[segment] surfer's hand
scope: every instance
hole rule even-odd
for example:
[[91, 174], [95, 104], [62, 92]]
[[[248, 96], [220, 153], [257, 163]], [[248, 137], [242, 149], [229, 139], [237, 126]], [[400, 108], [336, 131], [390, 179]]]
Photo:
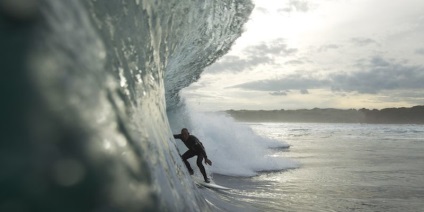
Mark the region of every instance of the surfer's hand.
[[205, 159], [205, 163], [211, 166], [212, 166], [212, 161], [208, 160], [210, 159]]

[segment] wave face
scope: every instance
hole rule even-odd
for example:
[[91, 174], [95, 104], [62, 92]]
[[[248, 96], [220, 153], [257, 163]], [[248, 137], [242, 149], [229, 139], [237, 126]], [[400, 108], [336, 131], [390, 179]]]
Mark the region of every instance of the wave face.
[[205, 67], [227, 52], [233, 42], [240, 34], [253, 6], [249, 0], [197, 1], [183, 0], [151, 1], [145, 0], [99, 1], [95, 0], [68, 1], [41, 0], [0, 5], [0, 43], [7, 48], [1, 50], [2, 61], [1, 66], [8, 72], [1, 75], [8, 81], [1, 84], [2, 95], [6, 101], [0, 108], [5, 126], [2, 132], [1, 164], [3, 168], [0, 178], [2, 193], [1, 211], [29, 210], [36, 211], [206, 211], [209, 206], [196, 189], [179, 156], [173, 138], [166, 111], [177, 111], [180, 104], [178, 92], [196, 80]]

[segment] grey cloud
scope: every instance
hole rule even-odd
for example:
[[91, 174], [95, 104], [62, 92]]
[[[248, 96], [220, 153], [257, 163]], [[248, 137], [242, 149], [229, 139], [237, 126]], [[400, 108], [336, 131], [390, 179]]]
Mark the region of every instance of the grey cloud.
[[260, 65], [269, 64], [274, 64], [274, 58], [280, 56], [287, 56], [295, 54], [297, 51], [297, 49], [290, 48], [285, 44], [283, 40], [279, 39], [269, 44], [264, 43], [257, 45], [247, 47], [243, 52], [244, 57], [232, 56], [225, 56], [208, 68], [208, 73], [217, 73], [227, 71], [236, 72], [240, 72], [244, 70], [248, 70]]
[[306, 89], [301, 89], [300, 92], [302, 94], [309, 94], [309, 91]]
[[330, 45], [325, 45], [320, 47], [318, 50], [319, 52], [323, 52], [331, 49], [336, 49], [340, 48], [340, 46], [335, 44], [328, 44]]
[[293, 75], [286, 78], [279, 79], [263, 80], [250, 82], [237, 85], [232, 87], [237, 88], [241, 88], [249, 90], [267, 91], [271, 92], [274, 91], [289, 90], [294, 89], [299, 90], [303, 90], [307, 88], [319, 88], [324, 86], [330, 82], [327, 80], [319, 80], [302, 77], [298, 75]]
[[289, 7], [285, 8], [282, 8], [277, 10], [278, 13], [288, 13], [293, 11], [293, 9]]
[[287, 92], [285, 91], [272, 91], [274, 92], [270, 92], [269, 94], [275, 96], [287, 96]]
[[351, 42], [358, 46], [366, 46], [372, 44], [377, 44], [378, 46], [378, 43], [374, 40], [369, 38], [365, 38], [355, 37], [357, 38], [353, 38], [352, 37]]
[[290, 0], [288, 5], [287, 6], [287, 7], [279, 9], [278, 12], [282, 12], [286, 13], [295, 11], [300, 12], [305, 12], [309, 11], [310, 7], [308, 2], [307, 1], [299, 0]]
[[305, 63], [304, 61], [300, 60], [291, 60], [284, 63], [287, 65], [301, 65]]
[[276, 56], [277, 55], [284, 56], [291, 55], [297, 52], [297, 49], [291, 48], [290, 48], [285, 44], [283, 40], [279, 39], [274, 41], [269, 44], [263, 43], [258, 45], [247, 47], [245, 50], [245, 54], [246, 52], [249, 56], [268, 55], [272, 55]]
[[420, 49], [416, 49], [415, 52], [415, 53], [420, 55], [424, 55], [424, 48], [418, 48]]
[[424, 68], [421, 66], [409, 66], [388, 61], [378, 57], [376, 57], [371, 59], [371, 65], [368, 69], [350, 74], [339, 74], [331, 76], [333, 81], [332, 86], [333, 90], [354, 91], [362, 93], [367, 93], [374, 94], [384, 90], [407, 89], [420, 89], [424, 88]]
[[240, 88], [249, 90], [253, 90], [273, 92], [285, 90], [301, 90], [301, 93], [307, 94], [307, 89], [324, 88], [328, 88], [334, 91], [354, 92], [374, 94], [385, 90], [408, 89], [424, 89], [424, 67], [420, 66], [410, 66], [392, 61], [379, 57], [374, 57], [369, 59], [368, 67], [362, 67], [362, 70], [350, 73], [343, 73], [330, 75], [327, 79], [318, 79], [297, 75], [293, 75], [278, 79], [254, 81], [233, 86], [232, 88]]
[[372, 66], [377, 67], [381, 67], [388, 66], [392, 65], [388, 62], [390, 61], [388, 61], [383, 58], [379, 56], [375, 56], [377, 57], [373, 57], [370, 61]]
[[265, 8], [263, 7], [257, 7], [254, 9], [262, 13], [267, 14], [268, 12], [269, 11]]
[[262, 64], [270, 64], [274, 63], [274, 62], [271, 57], [270, 57], [266, 55], [252, 55], [248, 58], [247, 63], [253, 66], [256, 66]]
[[291, 0], [290, 3], [291, 6], [297, 10], [295, 11], [307, 12], [309, 9], [309, 5], [307, 1], [293, 0]]

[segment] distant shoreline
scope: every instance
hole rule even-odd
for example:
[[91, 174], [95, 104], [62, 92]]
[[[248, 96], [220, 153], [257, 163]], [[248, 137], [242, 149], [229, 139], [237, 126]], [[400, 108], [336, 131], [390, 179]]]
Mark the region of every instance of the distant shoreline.
[[322, 109], [318, 108], [310, 109], [288, 110], [230, 110], [224, 111], [238, 121], [251, 122], [285, 122], [328, 123], [361, 123], [384, 124], [424, 124], [424, 105], [407, 108], [403, 107], [399, 108], [387, 108], [379, 110], [375, 109], [345, 109], [347, 110], [328, 108]]

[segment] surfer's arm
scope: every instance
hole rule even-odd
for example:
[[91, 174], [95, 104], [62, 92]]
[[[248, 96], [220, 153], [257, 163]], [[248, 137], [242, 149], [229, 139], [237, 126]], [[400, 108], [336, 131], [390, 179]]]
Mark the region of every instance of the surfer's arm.
[[207, 155], [204, 147], [202, 143], [200, 141], [199, 143], [201, 147], [200, 149], [201, 153], [204, 157], [205, 163], [211, 165], [212, 165], [212, 163], [207, 157]]
[[173, 135], [174, 139], [181, 139], [181, 134], [175, 134]]
[[206, 161], [207, 159], [207, 155], [204, 149], [203, 150], [202, 148], [201, 153], [205, 159]]
[[197, 143], [200, 147], [201, 148], [198, 147], [199, 150], [205, 159], [206, 160], [207, 159], [207, 155], [205, 149], [203, 145], [199, 140]]

